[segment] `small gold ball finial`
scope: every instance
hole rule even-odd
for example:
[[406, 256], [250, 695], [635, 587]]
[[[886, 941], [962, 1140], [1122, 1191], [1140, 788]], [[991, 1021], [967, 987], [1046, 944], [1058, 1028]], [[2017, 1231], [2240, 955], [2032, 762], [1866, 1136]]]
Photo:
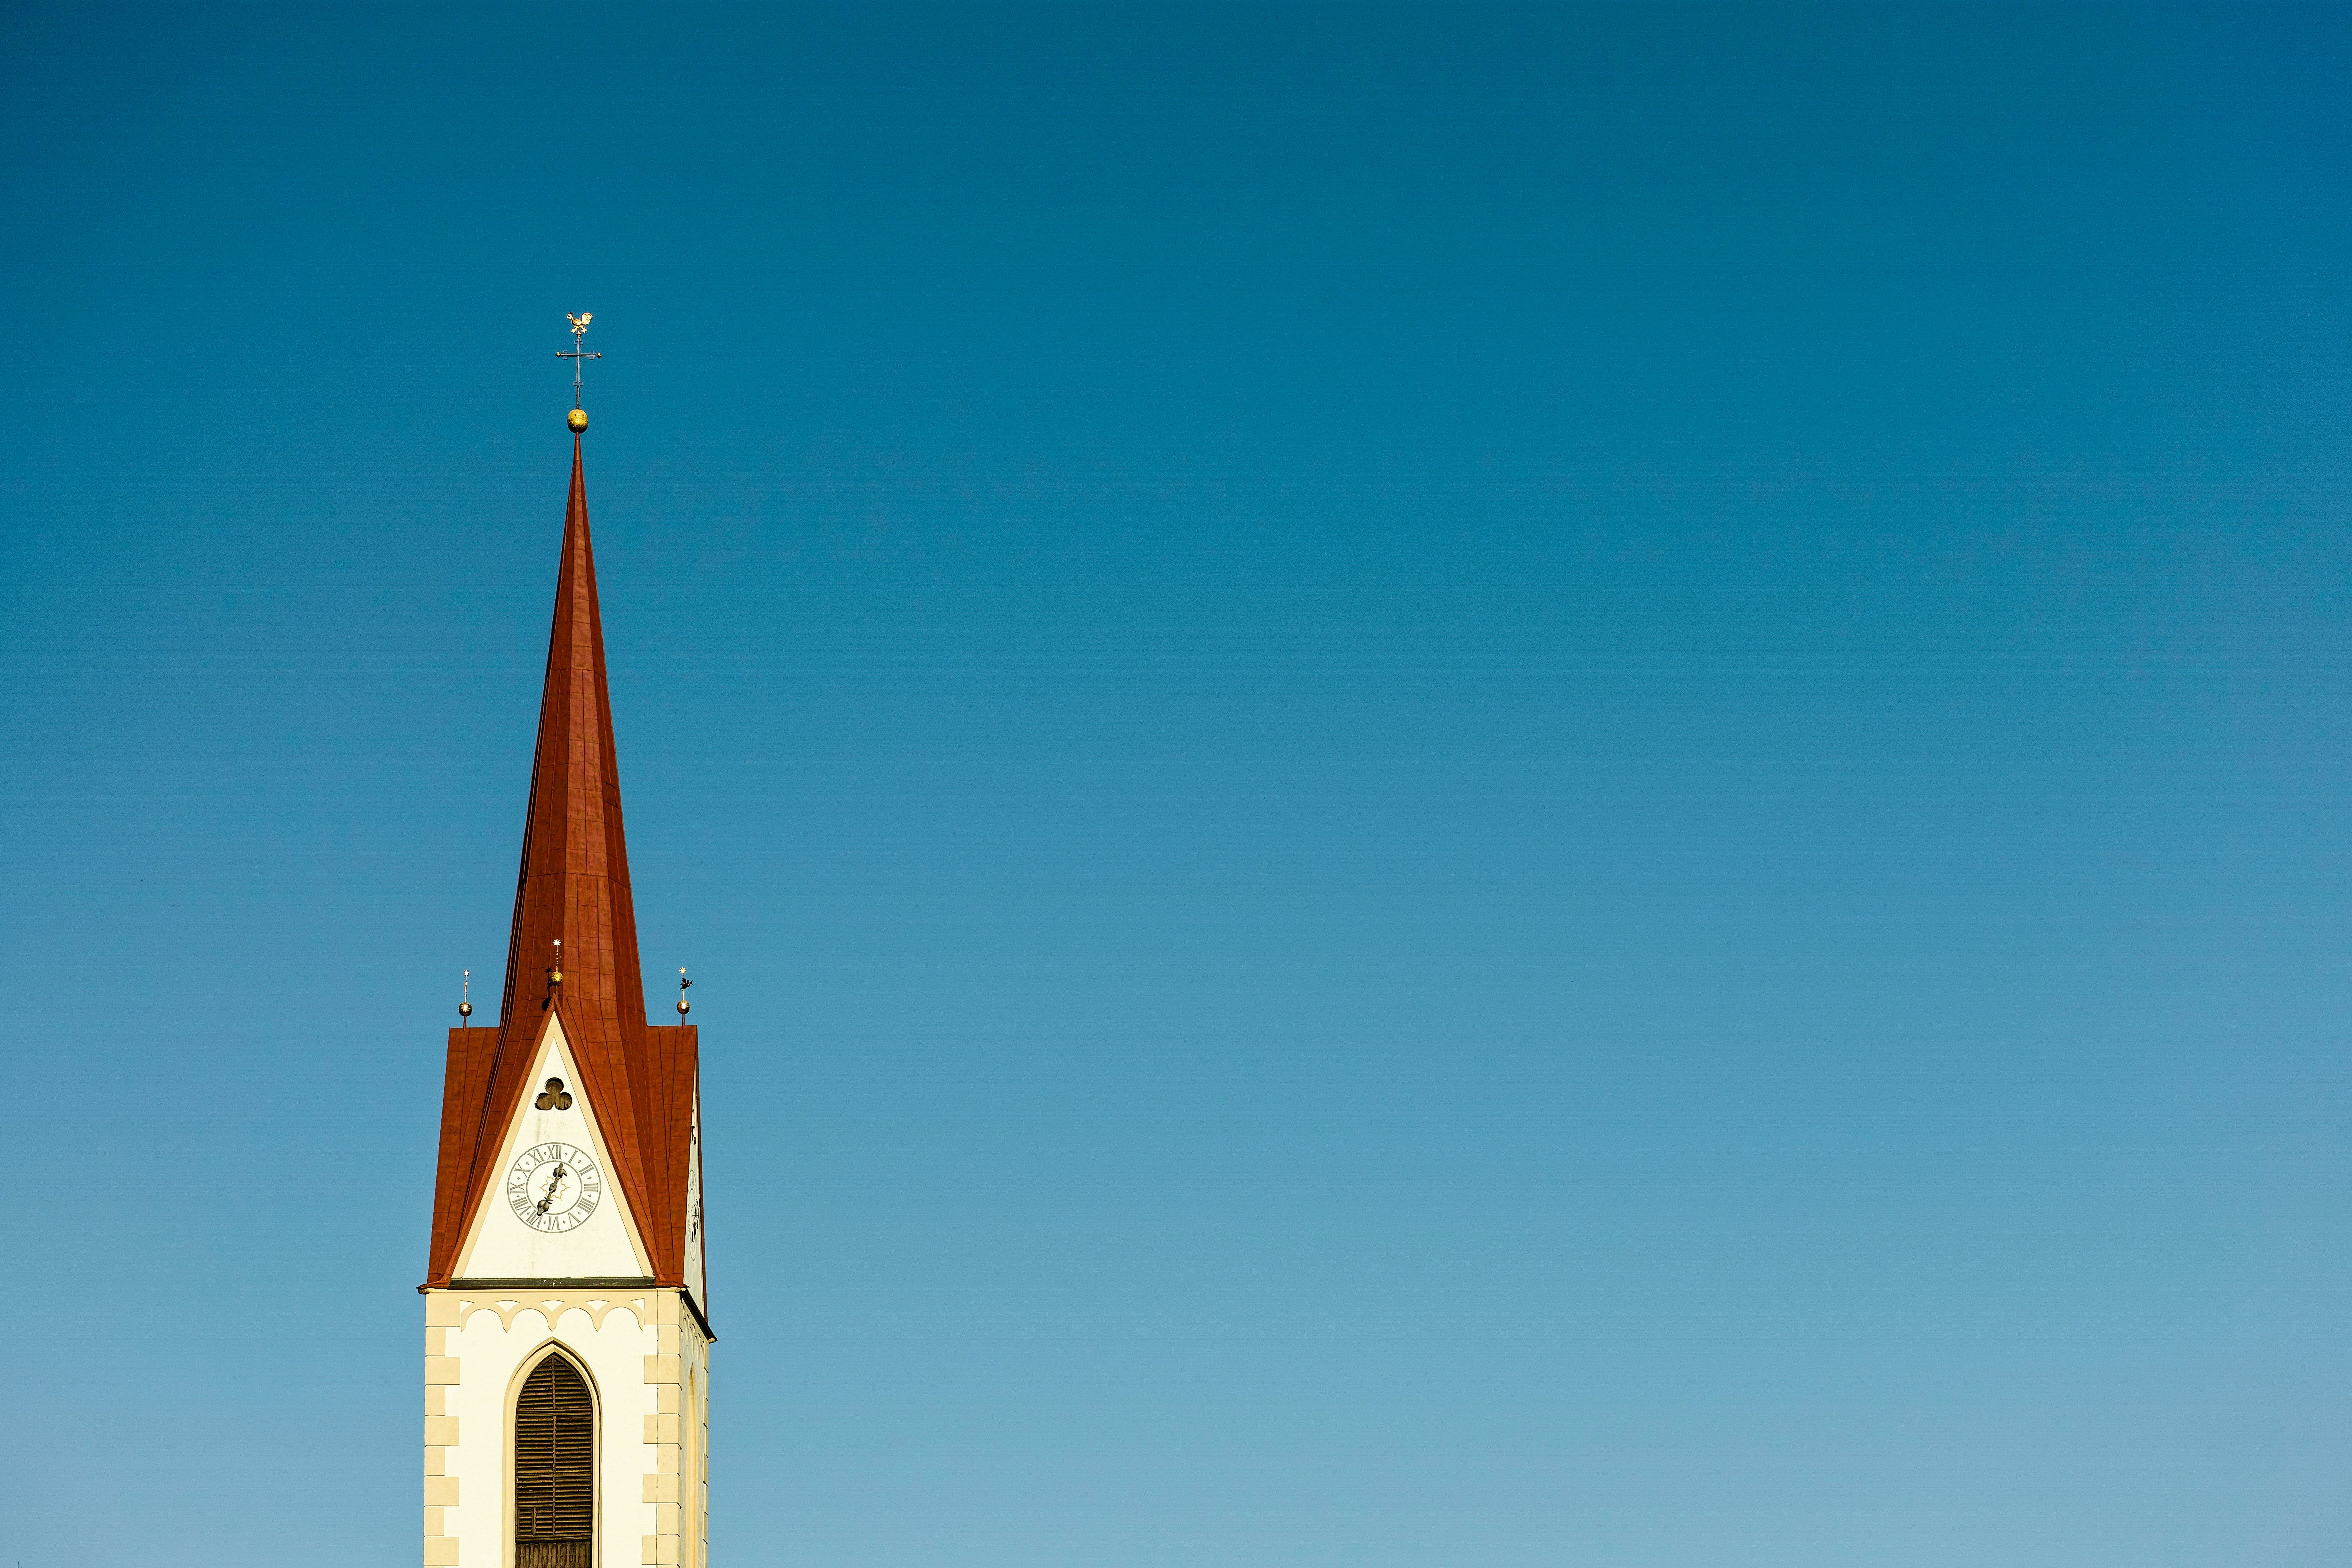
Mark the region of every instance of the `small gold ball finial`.
[[576, 435], [583, 433], [589, 425], [589, 417], [583, 409], [576, 408], [568, 415], [566, 423], [572, 433]]

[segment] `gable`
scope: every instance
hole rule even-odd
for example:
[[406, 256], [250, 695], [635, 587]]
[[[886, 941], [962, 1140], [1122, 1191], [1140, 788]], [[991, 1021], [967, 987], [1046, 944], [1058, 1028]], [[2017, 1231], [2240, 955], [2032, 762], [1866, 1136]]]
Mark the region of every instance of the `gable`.
[[698, 1090], [697, 1087], [689, 1113], [685, 1192], [687, 1205], [683, 1268], [684, 1283], [708, 1318], [708, 1298], [703, 1232], [704, 1223], [700, 1160]]
[[[703, 1251], [699, 1205], [698, 1029], [692, 1026], [646, 1027], [628, 1047], [615, 1052], [592, 1014], [584, 1044], [572, 1007], [561, 1004], [507, 1029], [450, 1029], [431, 1246], [424, 1288], [446, 1287], [459, 1278], [651, 1278], [662, 1285], [687, 1286], [703, 1310], [701, 1258], [688, 1268], [688, 1237]], [[469, 1254], [493, 1228], [520, 1149], [537, 1146], [525, 1130], [548, 1077], [562, 1078], [602, 1152], [598, 1163], [624, 1198], [632, 1251], [652, 1268], [631, 1267], [615, 1274], [489, 1275]], [[568, 1059], [569, 1068], [550, 1068], [550, 1050]]]
[[521, 1097], [499, 1142], [485, 1188], [467, 1227], [452, 1272], [464, 1279], [646, 1279], [655, 1273], [614, 1162], [613, 1149], [591, 1103], [558, 1014], [550, 1010]]

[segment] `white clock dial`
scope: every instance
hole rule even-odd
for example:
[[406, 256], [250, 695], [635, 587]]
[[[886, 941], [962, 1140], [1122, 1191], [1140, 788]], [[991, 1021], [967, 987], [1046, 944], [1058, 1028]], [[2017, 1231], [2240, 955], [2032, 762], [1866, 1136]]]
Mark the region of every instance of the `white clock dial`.
[[603, 1177], [587, 1152], [562, 1142], [532, 1146], [519, 1157], [509, 1174], [504, 1194], [511, 1210], [521, 1222], [545, 1233], [561, 1234], [576, 1228], [593, 1215], [603, 1193]]

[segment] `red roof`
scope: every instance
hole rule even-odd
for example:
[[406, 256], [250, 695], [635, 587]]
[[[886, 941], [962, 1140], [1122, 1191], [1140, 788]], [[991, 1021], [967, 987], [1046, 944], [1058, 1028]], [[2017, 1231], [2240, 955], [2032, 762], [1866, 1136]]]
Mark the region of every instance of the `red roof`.
[[[691, 1109], [698, 1078], [696, 1028], [648, 1026], [645, 1011], [580, 443], [577, 438], [501, 1013], [496, 1028], [451, 1030], [427, 1287], [449, 1284], [467, 1226], [494, 1184], [500, 1142], [526, 1092], [532, 1058], [550, 1006], [560, 1019], [628, 1207], [651, 1255], [656, 1280], [683, 1286]], [[561, 940], [562, 982], [548, 982]]]

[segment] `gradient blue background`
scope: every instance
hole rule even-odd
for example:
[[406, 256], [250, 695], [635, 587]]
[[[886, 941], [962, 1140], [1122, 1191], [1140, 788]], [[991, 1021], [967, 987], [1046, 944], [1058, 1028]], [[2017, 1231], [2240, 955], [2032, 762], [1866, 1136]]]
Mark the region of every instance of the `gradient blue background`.
[[2340, 1564], [2352, 1555], [2351, 664], [2352, 26], [2328, 11], [1197, 9], [131, 8], [16, 4], [0, 28], [0, 968], [9, 1289], [0, 1293], [0, 1556], [31, 1568], [417, 1561], [422, 1277], [443, 1047], [462, 971], [501, 973], [568, 462], [564, 311], [593, 310], [589, 472], [646, 973], [692, 967], [706, 1048], [719, 1562], [840, 1567]]

